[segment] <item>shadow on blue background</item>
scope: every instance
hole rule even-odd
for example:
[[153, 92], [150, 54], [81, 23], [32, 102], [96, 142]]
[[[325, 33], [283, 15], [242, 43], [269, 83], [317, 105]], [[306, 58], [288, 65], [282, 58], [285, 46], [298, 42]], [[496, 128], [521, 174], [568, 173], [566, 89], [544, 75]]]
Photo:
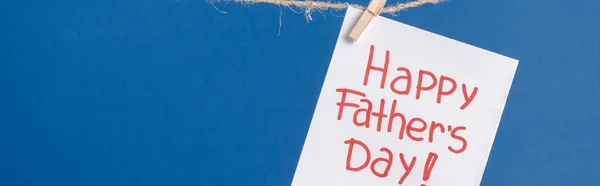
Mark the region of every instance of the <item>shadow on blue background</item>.
[[[218, 8], [229, 13], [223, 15], [206, 2], [197, 0], [51, 1], [4, 1], [0, 7], [2, 24], [0, 43], [0, 185], [7, 186], [157, 185], [181, 186], [202, 185], [242, 185], [247, 186], [290, 185], [296, 165], [343, 18], [334, 16], [330, 12], [312, 13], [313, 20], [307, 24], [304, 15], [283, 8], [281, 33], [278, 37], [280, 7], [260, 4], [247, 6], [231, 3], [216, 3]], [[548, 186], [595, 185], [600, 174], [598, 122], [600, 114], [600, 2], [530, 1], [453, 0], [439, 5], [428, 5], [402, 12], [393, 19], [520, 60], [519, 66], [482, 183], [486, 186]], [[343, 16], [344, 12], [337, 11], [334, 15]], [[367, 0], [356, 2], [366, 6]]]

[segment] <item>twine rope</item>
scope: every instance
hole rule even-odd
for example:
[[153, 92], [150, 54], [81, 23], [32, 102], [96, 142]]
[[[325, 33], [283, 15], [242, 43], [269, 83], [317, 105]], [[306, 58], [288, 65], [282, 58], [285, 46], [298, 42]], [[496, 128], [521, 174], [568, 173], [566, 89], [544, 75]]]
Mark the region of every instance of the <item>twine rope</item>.
[[[328, 9], [339, 10], [345, 9], [350, 6], [363, 10], [367, 9], [363, 6], [355, 4], [343, 3], [336, 3], [319, 1], [301, 0], [208, 0], [212, 3], [217, 2], [230, 2], [230, 1], [238, 3], [247, 4], [252, 4], [263, 3], [289, 7], [296, 7], [304, 10], [308, 14], [315, 10], [324, 10]], [[444, 0], [416, 0], [411, 2], [401, 3], [384, 7], [381, 13], [394, 14], [400, 11], [410, 8], [418, 7], [425, 4], [435, 4], [439, 3]]]

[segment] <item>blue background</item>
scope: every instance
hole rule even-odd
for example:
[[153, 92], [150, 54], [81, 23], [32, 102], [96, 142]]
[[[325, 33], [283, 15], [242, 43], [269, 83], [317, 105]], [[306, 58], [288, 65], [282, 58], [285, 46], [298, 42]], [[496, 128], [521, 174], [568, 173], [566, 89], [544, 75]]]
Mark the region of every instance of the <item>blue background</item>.
[[[229, 13], [219, 13], [212, 5], [200, 0], [112, 0], [12, 1], [0, 2], [1, 31], [0, 45], [0, 185], [60, 186], [105, 185], [181, 186], [212, 185], [277, 186], [290, 184], [343, 18], [345, 11], [312, 13], [313, 20], [307, 24], [304, 16], [283, 7], [281, 33], [278, 37], [280, 8], [273, 5], [243, 5], [232, 3], [215, 3], [218, 8]], [[486, 186], [546, 186], [597, 185], [600, 174], [600, 138], [598, 134], [600, 111], [600, 1], [590, 1], [453, 0], [439, 5], [428, 5], [402, 12], [393, 19], [520, 60], [519, 66], [482, 183]], [[353, 2], [366, 5], [367, 0]]]

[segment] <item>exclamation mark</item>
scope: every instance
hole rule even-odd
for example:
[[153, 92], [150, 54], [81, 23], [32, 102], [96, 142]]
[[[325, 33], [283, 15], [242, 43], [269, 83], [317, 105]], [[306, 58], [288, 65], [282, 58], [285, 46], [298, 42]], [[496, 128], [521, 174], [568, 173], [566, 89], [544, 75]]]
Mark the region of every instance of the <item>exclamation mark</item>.
[[[423, 179], [424, 182], [428, 181], [428, 180], [430, 177], [432, 170], [434, 167], [435, 163], [438, 158], [438, 156], [436, 153], [430, 152], [428, 157], [424, 168]], [[426, 186], [426, 184], [424, 183], [420, 185], [422, 186]]]

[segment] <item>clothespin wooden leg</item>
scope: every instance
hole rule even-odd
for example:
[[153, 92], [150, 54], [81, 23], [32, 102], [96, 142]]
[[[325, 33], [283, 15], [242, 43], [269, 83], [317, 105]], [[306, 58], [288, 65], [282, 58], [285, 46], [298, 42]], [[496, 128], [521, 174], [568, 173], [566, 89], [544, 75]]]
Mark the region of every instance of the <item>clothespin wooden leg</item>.
[[357, 22], [354, 26], [349, 35], [350, 38], [356, 41], [364, 31], [373, 18], [379, 14], [383, 8], [386, 2], [386, 0], [371, 0], [371, 1], [366, 9]]

